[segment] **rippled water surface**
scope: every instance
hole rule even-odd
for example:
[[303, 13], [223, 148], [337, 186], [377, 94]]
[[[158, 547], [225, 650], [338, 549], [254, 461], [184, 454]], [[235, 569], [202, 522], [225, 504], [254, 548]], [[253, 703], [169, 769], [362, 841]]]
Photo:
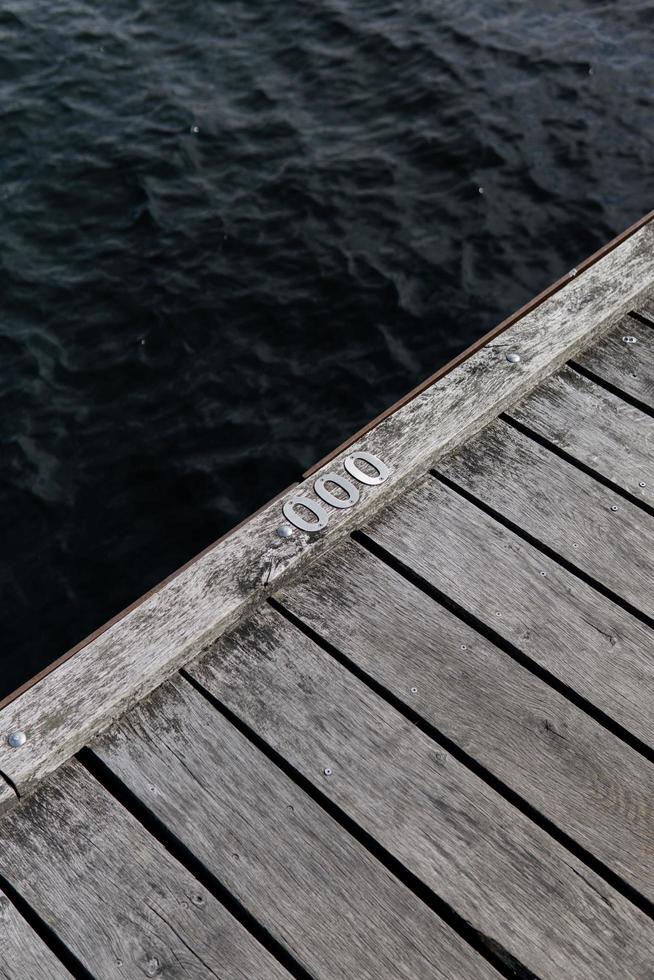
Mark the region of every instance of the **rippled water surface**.
[[652, 39], [654, 4], [625, 0], [620, 3], [369, 0], [129, 0], [7, 0], [0, 14], [0, 191], [3, 316], [0, 321], [2, 581], [0, 694], [6, 693], [273, 495], [337, 443], [540, 289], [652, 207]]

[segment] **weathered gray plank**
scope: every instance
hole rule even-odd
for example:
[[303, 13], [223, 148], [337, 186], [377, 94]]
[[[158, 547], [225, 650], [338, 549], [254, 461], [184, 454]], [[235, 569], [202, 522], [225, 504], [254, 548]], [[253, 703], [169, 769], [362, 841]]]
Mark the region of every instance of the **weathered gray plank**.
[[654, 633], [645, 626], [462, 497], [430, 477], [365, 526], [365, 533], [417, 574], [531, 658], [536, 663], [654, 749]]
[[5, 980], [71, 980], [71, 975], [40, 938], [30, 927], [5, 895], [0, 892], [0, 979]]
[[[348, 543], [317, 563], [300, 582], [285, 589], [277, 598], [310, 627], [489, 770], [646, 897], [654, 903], [654, 862], [651, 855], [654, 836], [654, 769], [641, 755], [629, 748], [567, 700], [358, 545]], [[409, 534], [424, 549], [424, 531], [431, 518], [429, 510], [416, 517]]]
[[[285, 498], [273, 502], [239, 529], [211, 549], [56, 670], [5, 708], [0, 716], [0, 766], [21, 792], [64, 760], [110, 720], [198, 652], [202, 644], [216, 636], [303, 559], [314, 556], [357, 525], [429, 466], [440, 454], [458, 444], [515, 401], [633, 307], [654, 281], [654, 227], [650, 222], [439, 381], [384, 420], [315, 475], [343, 470], [343, 460], [353, 449], [371, 451], [386, 461], [393, 471], [383, 487], [362, 487], [360, 503], [348, 510], [333, 511], [327, 529], [315, 535], [299, 532], [284, 540], [275, 536]], [[17, 727], [28, 732], [29, 743], [15, 751], [6, 744], [6, 734]], [[513, 348], [520, 350], [522, 361], [510, 364], [505, 354]], [[313, 477], [301, 485], [301, 490], [312, 496]]]
[[360, 978], [492, 978], [498, 974], [417, 898], [384, 869], [334, 821], [181, 678], [158, 689], [147, 702], [134, 708], [117, 726], [94, 743], [93, 750], [223, 882], [267, 929], [289, 948], [314, 977], [329, 980]]
[[654, 326], [654, 297], [648, 297], [645, 301], [637, 303], [636, 312], [646, 318]]
[[0, 774], [0, 814], [15, 804], [17, 797], [14, 791]]
[[643, 612], [654, 617], [654, 518], [625, 499], [503, 422], [497, 420], [458, 452], [438, 462], [437, 471], [478, 498], [545, 545]]
[[551, 378], [545, 381], [507, 414], [513, 418], [634, 496], [650, 503], [654, 501], [654, 418], [566, 366]]
[[552, 839], [268, 606], [216, 645], [209, 657], [191, 667], [192, 674], [300, 771], [483, 934], [504, 947], [541, 978], [649, 976], [654, 955], [654, 924]]
[[75, 762], [70, 762], [33, 796], [0, 820], [0, 845], [3, 874], [49, 925], [97, 980], [134, 980], [138, 976], [195, 980], [215, 980], [216, 976], [243, 980], [285, 978], [289, 975], [256, 940], [183, 868]]
[[[654, 409], [654, 332], [651, 327], [643, 324], [631, 317], [627, 317], [605, 337], [596, 344], [574, 358], [576, 362], [616, 388], [626, 393], [649, 407]], [[623, 339], [626, 335], [636, 337], [636, 343], [625, 343]]]

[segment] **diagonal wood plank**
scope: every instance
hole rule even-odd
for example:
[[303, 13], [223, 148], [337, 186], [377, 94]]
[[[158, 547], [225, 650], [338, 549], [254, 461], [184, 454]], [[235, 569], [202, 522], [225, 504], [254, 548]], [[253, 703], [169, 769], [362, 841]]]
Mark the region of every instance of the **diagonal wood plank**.
[[507, 414], [573, 457], [636, 497], [650, 503], [654, 503], [654, 417], [646, 414], [572, 369], [566, 367], [544, 382]]
[[166, 684], [94, 743], [93, 751], [119, 776], [230, 890], [269, 931], [288, 947], [315, 979], [326, 980], [358, 977], [413, 980], [417, 977], [444, 978], [494, 978], [497, 972], [352, 838], [183, 679]]
[[438, 462], [436, 470], [581, 570], [644, 613], [654, 617], [654, 518], [630, 502], [617, 496], [606, 487], [503, 422], [497, 420], [458, 452]]
[[[284, 494], [159, 587], [0, 712], [0, 767], [22, 794], [59, 765], [128, 706], [145, 695], [201, 650], [202, 645], [221, 634], [286, 576], [336, 542], [416, 478], [444, 452], [460, 444], [614, 324], [644, 296], [654, 281], [654, 223], [648, 222], [602, 257], [435, 383], [379, 423], [296, 488]], [[345, 459], [354, 449], [372, 452], [386, 462], [392, 471], [382, 487], [362, 486], [356, 507], [334, 511], [325, 530], [314, 534], [299, 532], [283, 540], [274, 533], [282, 520], [282, 506], [298, 490], [315, 500], [314, 479], [335, 469], [342, 473]], [[7, 745], [6, 736], [17, 728], [26, 732], [29, 740], [18, 751]], [[507, 362], [507, 352], [520, 350], [520, 362]]]
[[215, 980], [216, 976], [241, 980], [281, 980], [290, 974], [184, 869], [76, 762], [70, 762], [34, 795], [0, 820], [0, 840], [3, 874], [57, 934], [96, 980], [134, 980], [139, 977], [182, 978], [186, 980]]
[[269, 606], [257, 612], [251, 620], [217, 644], [210, 655], [190, 669], [195, 677], [299, 771], [493, 943], [498, 943], [543, 980], [573, 977], [614, 978], [615, 974], [648, 977], [654, 953], [654, 923], [373, 692]]
[[14, 906], [4, 894], [0, 893], [0, 979], [5, 980], [71, 980], [71, 974], [26, 922]]
[[1, 773], [0, 776], [0, 814], [14, 805], [18, 798], [15, 792], [3, 778]]
[[524, 653], [530, 659], [594, 705], [654, 750], [654, 633], [562, 567], [439, 481], [429, 477], [365, 527], [366, 535], [412, 571]]
[[[625, 317], [619, 325], [597, 343], [575, 357], [575, 362], [615, 388], [623, 392], [654, 410], [654, 332], [650, 326], [643, 324], [631, 317]], [[635, 337], [635, 343], [626, 343], [624, 337]]]
[[[645, 759], [500, 650], [358, 545], [349, 543], [319, 562], [300, 582], [285, 589], [278, 598], [284, 606], [371, 677], [415, 711], [640, 892], [654, 903], [654, 865], [651, 842], [654, 838], [654, 769]], [[410, 526], [411, 537], [424, 550], [424, 532], [431, 515], [427, 508]]]

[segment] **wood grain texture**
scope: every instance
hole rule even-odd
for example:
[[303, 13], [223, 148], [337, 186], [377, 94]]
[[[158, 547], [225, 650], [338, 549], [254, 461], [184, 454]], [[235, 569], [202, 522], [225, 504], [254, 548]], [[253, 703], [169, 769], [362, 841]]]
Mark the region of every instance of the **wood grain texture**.
[[[284, 590], [278, 599], [312, 629], [501, 780], [535, 808], [654, 903], [654, 769], [649, 762], [488, 641], [358, 545], [347, 543], [316, 564], [301, 582]], [[428, 509], [410, 527], [414, 547], [424, 547], [424, 525], [431, 521]]]
[[[286, 540], [275, 536], [284, 500], [277, 500], [204, 554], [76, 654], [2, 710], [0, 717], [0, 767], [23, 793], [73, 753], [95, 733], [195, 655], [204, 643], [217, 636], [276, 584], [363, 521], [414, 479], [445, 451], [456, 446], [513, 403], [632, 308], [654, 280], [654, 226], [647, 224], [430, 388], [400, 408], [320, 471], [341, 470], [343, 458], [356, 448], [378, 454], [393, 470], [383, 487], [362, 487], [360, 502], [350, 510], [333, 511], [327, 530], [313, 536], [300, 531]], [[18, 751], [8, 748], [5, 735], [17, 727], [27, 731], [30, 741]], [[514, 348], [521, 352], [521, 363], [508, 364], [505, 353]], [[313, 477], [299, 488], [312, 497]]]
[[[574, 358], [577, 363], [617, 389], [629, 395], [650, 408], [654, 409], [654, 332], [651, 327], [641, 323], [628, 316], [604, 338], [594, 346]], [[628, 344], [623, 341], [623, 336], [632, 336], [636, 338], [636, 343]]]
[[93, 744], [93, 751], [128, 785], [239, 899], [258, 920], [285, 945], [315, 978], [429, 978], [496, 977], [497, 973], [409, 891], [382, 867], [309, 797], [300, 790], [184, 680], [167, 683]]
[[654, 953], [654, 924], [570, 854], [270, 607], [265, 607], [218, 644], [206, 659], [191, 666], [192, 674], [390, 852], [485, 936], [500, 944], [543, 980], [579, 977], [650, 976]]
[[606, 487], [503, 422], [497, 420], [458, 452], [439, 462], [437, 470], [543, 544], [644, 613], [654, 617], [654, 517]]
[[315, 978], [384, 977], [496, 977], [495, 971], [376, 861], [183, 680], [164, 685], [93, 744], [93, 751], [164, 821], [267, 929], [292, 950], [294, 955]]
[[14, 906], [4, 894], [0, 893], [0, 980], [71, 980], [71, 975], [58, 959], [26, 922]]
[[638, 303], [636, 307], [636, 312], [647, 320], [649, 324], [654, 325], [654, 297], [648, 297], [646, 301]]
[[0, 814], [15, 804], [17, 797], [14, 791], [0, 774]]
[[638, 409], [570, 368], [566, 367], [540, 385], [521, 402], [509, 411], [508, 415], [549, 441], [572, 457], [608, 479], [635, 497], [651, 504], [654, 500], [654, 418]]
[[3, 874], [57, 934], [97, 980], [134, 980], [141, 977], [174, 978], [178, 980], [237, 980], [281, 980], [289, 975], [265, 949], [76, 762], [70, 761], [34, 795], [0, 820], [0, 841]]
[[442, 593], [484, 623], [560, 681], [654, 749], [654, 632], [449, 488], [430, 476], [366, 526], [365, 534]]

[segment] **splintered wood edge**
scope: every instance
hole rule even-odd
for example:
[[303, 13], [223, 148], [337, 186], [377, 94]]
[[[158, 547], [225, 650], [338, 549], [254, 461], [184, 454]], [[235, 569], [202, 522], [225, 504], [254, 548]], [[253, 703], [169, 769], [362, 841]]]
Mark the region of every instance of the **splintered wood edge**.
[[[622, 318], [654, 284], [654, 223], [649, 221], [564, 286], [421, 393], [381, 421], [300, 484], [286, 492], [205, 552], [0, 711], [0, 776], [21, 795], [32, 790], [36, 783], [77, 751], [87, 741], [193, 657], [282, 582], [364, 522], [446, 453], [466, 440]], [[390, 467], [390, 476], [379, 486], [359, 485], [360, 501], [348, 509], [326, 508], [330, 516], [326, 529], [312, 534], [297, 529], [290, 537], [280, 538], [275, 531], [285, 522], [281, 506], [297, 492], [320, 504], [313, 488], [316, 479], [327, 472], [347, 476], [343, 460], [356, 451], [371, 452]], [[28, 739], [20, 748], [9, 747], [7, 736], [21, 730]], [[0, 808], [15, 796], [0, 790]], [[508, 361], [508, 353], [518, 353], [520, 360]]]

